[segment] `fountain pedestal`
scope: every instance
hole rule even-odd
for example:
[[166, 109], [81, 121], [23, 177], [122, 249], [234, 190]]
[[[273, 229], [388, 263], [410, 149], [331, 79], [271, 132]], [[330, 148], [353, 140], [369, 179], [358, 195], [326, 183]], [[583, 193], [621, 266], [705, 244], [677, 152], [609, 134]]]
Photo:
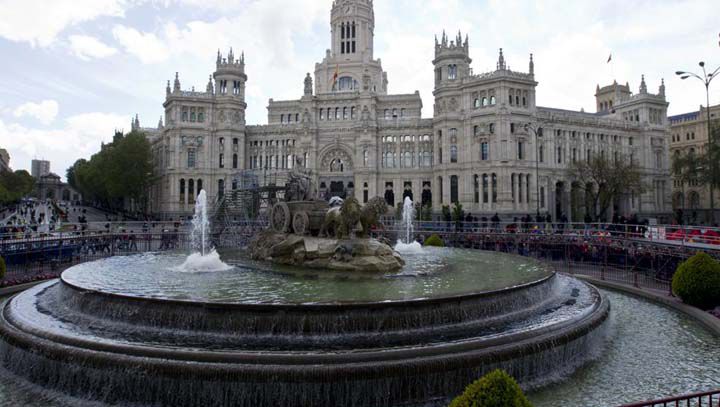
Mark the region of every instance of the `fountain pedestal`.
[[338, 271], [374, 272], [381, 273], [399, 271], [405, 264], [400, 255], [389, 246], [375, 239], [359, 239], [343, 240], [284, 234], [267, 231], [260, 234], [250, 243], [250, 252], [252, 259], [272, 262], [278, 264], [304, 267], [314, 269]]

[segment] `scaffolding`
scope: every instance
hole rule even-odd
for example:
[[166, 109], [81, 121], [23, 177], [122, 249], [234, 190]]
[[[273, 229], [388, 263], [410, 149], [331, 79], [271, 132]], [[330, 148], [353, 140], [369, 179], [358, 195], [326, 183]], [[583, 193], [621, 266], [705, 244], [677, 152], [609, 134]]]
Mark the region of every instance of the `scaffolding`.
[[267, 211], [285, 195], [286, 186], [284, 182], [281, 186], [277, 186], [278, 174], [274, 172], [269, 174], [266, 170], [262, 171], [262, 176], [257, 170], [243, 170], [232, 176], [232, 189], [220, 197], [213, 211], [212, 226], [216, 246], [231, 247], [241, 247], [247, 244], [250, 238], [257, 232], [258, 228], [267, 224]]

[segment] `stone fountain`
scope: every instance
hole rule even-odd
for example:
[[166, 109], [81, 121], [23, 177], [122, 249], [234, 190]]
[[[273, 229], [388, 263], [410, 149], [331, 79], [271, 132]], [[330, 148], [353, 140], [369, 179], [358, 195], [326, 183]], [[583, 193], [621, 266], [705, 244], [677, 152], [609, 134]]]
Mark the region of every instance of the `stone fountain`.
[[[576, 369], [601, 349], [610, 304], [595, 288], [573, 278], [556, 274], [543, 263], [511, 255], [454, 249], [423, 248], [422, 252], [406, 254], [403, 263], [394, 251], [365, 237], [370, 229], [361, 207], [351, 199], [329, 213], [326, 204], [302, 198], [278, 203], [271, 213], [272, 230], [257, 239], [252, 254], [261, 261], [248, 259], [245, 252], [222, 254], [232, 268], [211, 273], [180, 273], [173, 269], [186, 260], [184, 254], [145, 254], [81, 264], [65, 271], [60, 279], [43, 283], [3, 302], [0, 308], [0, 363], [7, 373], [41, 391], [109, 405], [192, 407], [196, 406], [379, 407], [444, 405], [468, 384], [496, 367], [506, 370], [524, 386], [542, 385]], [[356, 259], [385, 256], [405, 265], [395, 272], [373, 265], [369, 274]], [[286, 229], [292, 213], [293, 233]], [[312, 266], [326, 266], [332, 270], [313, 270]]]

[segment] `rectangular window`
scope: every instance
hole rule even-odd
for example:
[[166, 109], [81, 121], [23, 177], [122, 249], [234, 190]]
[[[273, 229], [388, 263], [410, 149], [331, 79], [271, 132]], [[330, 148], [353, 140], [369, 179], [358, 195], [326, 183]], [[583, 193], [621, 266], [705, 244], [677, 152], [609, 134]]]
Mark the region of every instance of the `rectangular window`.
[[189, 149], [187, 153], [187, 168], [195, 168], [196, 162], [196, 151], [193, 149]]
[[518, 143], [518, 160], [524, 160], [524, 142], [520, 141]]
[[481, 142], [481, 160], [486, 161], [489, 159], [489, 146], [487, 142], [483, 142], [482, 144]]
[[225, 154], [221, 153], [219, 155], [219, 168], [224, 168], [224, 155]]

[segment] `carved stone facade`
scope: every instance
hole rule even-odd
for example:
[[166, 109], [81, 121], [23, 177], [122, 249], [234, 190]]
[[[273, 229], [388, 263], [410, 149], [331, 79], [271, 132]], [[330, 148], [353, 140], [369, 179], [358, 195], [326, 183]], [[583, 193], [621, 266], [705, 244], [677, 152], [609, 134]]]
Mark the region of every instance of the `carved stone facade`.
[[[707, 121], [709, 110], [701, 105], [698, 111], [673, 116], [669, 118], [671, 129], [671, 157], [694, 155], [698, 156], [704, 154], [707, 150], [709, 142]], [[710, 187], [701, 184], [696, 180], [686, 180], [676, 177], [673, 181], [673, 193], [672, 202], [674, 210], [682, 210], [685, 220], [691, 223], [704, 222], [710, 221]], [[720, 126], [720, 105], [710, 106], [709, 117], [712, 127]], [[716, 220], [720, 218], [720, 190], [714, 189], [714, 204], [716, 212]]]
[[[612, 86], [597, 90], [598, 113], [538, 107], [536, 103], [536, 81], [532, 56], [527, 73], [510, 70], [501, 49], [495, 70], [479, 75], [472, 73], [469, 40], [459, 35], [453, 39], [444, 34], [435, 44], [434, 118], [421, 118], [423, 104], [419, 93], [388, 95], [388, 74], [383, 71], [381, 60], [374, 58], [374, 14], [372, 0], [335, 0], [331, 9], [331, 47], [315, 68], [314, 77], [298, 78], [299, 99], [284, 101], [269, 100], [267, 125], [245, 126], [245, 57], [236, 60], [232, 52], [224, 58], [218, 53], [217, 68], [204, 93], [181, 91], [178, 76], [172, 89], [168, 81], [164, 126], [149, 132], [159, 177], [152, 189], [152, 211], [167, 217], [191, 214], [194, 195], [203, 187], [212, 201], [234, 188], [234, 176], [242, 171], [256, 172], [261, 183], [284, 183], [288, 172], [297, 162], [314, 171], [321, 194], [328, 198], [334, 195], [353, 195], [363, 202], [375, 196], [386, 196], [394, 206], [406, 195], [429, 202], [438, 213], [443, 205], [459, 202], [474, 215], [511, 217], [535, 213], [539, 202], [540, 212], [581, 220], [585, 210], [566, 172], [569, 161], [586, 159], [588, 154], [621, 154], [632, 157], [642, 168], [649, 188], [645, 192], [631, 191], [613, 207], [623, 214], [655, 215], [670, 212], [669, 139], [664, 86], [658, 94], [649, 94], [643, 77], [638, 95]], [[538, 139], [524, 129], [527, 122], [543, 130], [544, 137]], [[188, 137], [205, 139], [194, 146], [182, 141]]]

